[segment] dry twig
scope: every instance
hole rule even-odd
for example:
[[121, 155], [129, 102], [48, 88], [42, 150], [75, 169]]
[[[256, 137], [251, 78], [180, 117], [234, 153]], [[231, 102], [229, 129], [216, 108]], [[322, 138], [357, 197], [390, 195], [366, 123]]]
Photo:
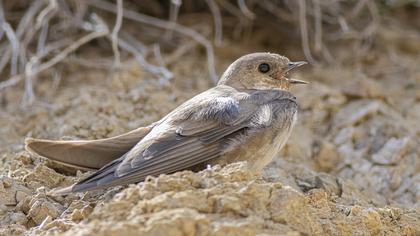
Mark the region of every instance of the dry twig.
[[222, 19], [219, 7], [218, 6], [214, 0], [206, 0], [206, 2], [208, 5], [212, 13], [214, 21], [214, 34], [215, 40], [214, 38], [215, 44], [215, 45], [219, 46], [221, 45], [222, 37]]
[[118, 47], [118, 34], [121, 28], [123, 17], [123, 1], [121, 0], [117, 0], [117, 9], [116, 22], [111, 35], [112, 41], [112, 47], [114, 55], [114, 68], [120, 68], [121, 64], [120, 53]]
[[[211, 80], [215, 83], [217, 82], [217, 76], [215, 71], [214, 60], [213, 47], [211, 43], [204, 37], [193, 29], [183, 26], [174, 22], [170, 22], [166, 21], [139, 13], [129, 10], [125, 9], [124, 12], [125, 12], [124, 16], [125, 18], [164, 29], [171, 29], [174, 31], [190, 37], [197, 41], [205, 47], [207, 56], [208, 68]], [[103, 10], [109, 11], [115, 13], [115, 5], [101, 0], [90, 0], [88, 3], [91, 5]]]
[[307, 26], [306, 11], [306, 4], [305, 0], [298, 0], [299, 6], [299, 17], [300, 29], [301, 33], [302, 45], [305, 56], [309, 62], [309, 63], [313, 64], [317, 63], [315, 59], [313, 57], [310, 50], [309, 43]]
[[169, 29], [167, 29], [165, 34], [164, 38], [168, 40], [172, 37], [173, 28], [175, 27], [175, 24], [177, 21], [178, 16], [180, 8], [182, 4], [182, 1], [180, 0], [171, 0], [169, 16], [169, 22], [173, 23], [172, 24], [172, 27]]

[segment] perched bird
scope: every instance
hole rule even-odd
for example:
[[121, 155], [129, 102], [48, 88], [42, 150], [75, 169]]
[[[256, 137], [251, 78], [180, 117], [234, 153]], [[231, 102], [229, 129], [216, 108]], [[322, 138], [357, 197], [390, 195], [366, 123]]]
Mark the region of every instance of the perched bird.
[[216, 86], [188, 100], [160, 120], [152, 124], [112, 138], [87, 141], [57, 141], [26, 138], [26, 150], [60, 163], [82, 169], [100, 169], [91, 175], [77, 183], [58, 192], [61, 193], [75, 192], [99, 189], [139, 182], [143, 181], [149, 175], [156, 176], [160, 174], [166, 174], [199, 166], [230, 163], [238, 161], [247, 161], [251, 170], [259, 171], [269, 163], [286, 142], [296, 121], [298, 106], [295, 96], [287, 90], [294, 84], [306, 84], [307, 82], [286, 77], [291, 70], [306, 63], [302, 62], [292, 62], [286, 57], [271, 53], [253, 53], [241, 57], [228, 67]]

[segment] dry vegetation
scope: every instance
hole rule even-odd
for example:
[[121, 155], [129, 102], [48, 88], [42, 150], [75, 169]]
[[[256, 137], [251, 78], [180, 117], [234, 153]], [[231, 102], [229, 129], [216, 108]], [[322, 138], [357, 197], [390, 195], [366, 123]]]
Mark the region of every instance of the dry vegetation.
[[[0, 235], [40, 234], [101, 235], [252, 235], [260, 234], [357, 235], [420, 235], [420, 230], [420, 125], [420, 22], [413, 20], [420, 17], [419, 2], [413, 1], [264, 0], [146, 1], [64, 0], [0, 1]], [[68, 139], [109, 137], [157, 120], [185, 100], [213, 85], [221, 73], [231, 61], [244, 54], [257, 51], [269, 51], [281, 53], [295, 60], [305, 59], [312, 64], [296, 76], [312, 82], [309, 86], [294, 89], [300, 104], [300, 118], [289, 142], [276, 160], [259, 177], [249, 173], [243, 163], [196, 173], [186, 172], [152, 178], [143, 184], [86, 194], [73, 194], [64, 198], [51, 196], [48, 190], [68, 185], [88, 174], [42, 160], [23, 151], [23, 139], [27, 136]]]
[[[222, 42], [223, 31], [231, 33], [224, 37], [235, 40], [252, 39], [249, 34], [256, 28], [272, 27], [284, 34], [279, 36], [296, 39], [300, 38], [304, 54], [311, 65], [323, 61], [335, 63], [334, 56], [327, 45], [331, 42], [343, 42], [357, 45], [357, 54], [365, 53], [378, 28], [379, 20], [379, 7], [385, 7], [372, 1], [351, 1], [344, 3], [337, 1], [302, 0], [294, 1], [240, 1], [235, 2], [223, 0], [189, 1], [143, 1], [139, 3], [119, 0], [115, 2], [100, 0], [80, 1], [38, 0], [36, 1], [5, 1], [0, 7], [1, 35], [0, 33], [1, 47], [0, 72], [3, 78], [10, 77], [1, 82], [0, 91], [24, 81], [25, 89], [23, 102], [27, 105], [34, 103], [34, 81], [39, 74], [51, 73], [57, 76], [61, 72], [60, 65], [67, 64], [106, 67], [116, 70], [122, 69], [121, 58], [135, 58], [142, 68], [163, 80], [169, 79], [173, 76], [168, 67], [195, 46], [189, 40], [205, 48], [209, 77], [213, 82], [217, 81], [214, 62], [214, 52], [213, 45], [220, 46]], [[101, 63], [85, 63], [84, 59], [73, 55], [86, 45], [94, 45], [96, 39], [98, 53], [108, 55]], [[201, 22], [207, 25], [204, 29], [198, 26], [187, 27], [177, 22], [181, 7], [185, 15], [203, 14], [205, 19], [211, 13], [212, 23], [209, 18]], [[301, 33], [297, 38], [291, 34]], [[211, 30], [214, 39], [209, 39]], [[215, 28], [210, 30], [206, 27]]]

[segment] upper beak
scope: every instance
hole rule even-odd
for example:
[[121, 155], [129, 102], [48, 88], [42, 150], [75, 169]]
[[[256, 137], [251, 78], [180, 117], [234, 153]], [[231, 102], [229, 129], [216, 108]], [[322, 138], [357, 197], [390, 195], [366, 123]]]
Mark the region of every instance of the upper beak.
[[288, 67], [285, 72], [286, 73], [292, 70], [293, 69], [294, 69], [303, 65], [307, 64], [307, 62], [303, 61], [299, 61], [297, 62], [290, 62], [288, 63]]
[[[288, 63], [288, 67], [285, 72], [286, 73], [294, 69], [303, 65], [307, 64], [307, 62], [303, 61], [299, 61], [297, 62], [290, 62]], [[308, 82], [301, 80], [291, 78], [287, 78], [288, 82], [292, 84], [308, 84]]]

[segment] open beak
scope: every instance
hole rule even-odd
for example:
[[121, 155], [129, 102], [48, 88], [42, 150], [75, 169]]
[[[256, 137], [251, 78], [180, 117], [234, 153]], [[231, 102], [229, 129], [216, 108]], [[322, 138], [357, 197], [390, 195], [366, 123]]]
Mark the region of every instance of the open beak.
[[[307, 64], [307, 62], [303, 61], [299, 61], [297, 62], [290, 62], [288, 63], [288, 67], [284, 73], [287, 73], [292, 70], [303, 65]], [[292, 84], [308, 84], [308, 82], [301, 80], [290, 78], [286, 78], [289, 83]]]

